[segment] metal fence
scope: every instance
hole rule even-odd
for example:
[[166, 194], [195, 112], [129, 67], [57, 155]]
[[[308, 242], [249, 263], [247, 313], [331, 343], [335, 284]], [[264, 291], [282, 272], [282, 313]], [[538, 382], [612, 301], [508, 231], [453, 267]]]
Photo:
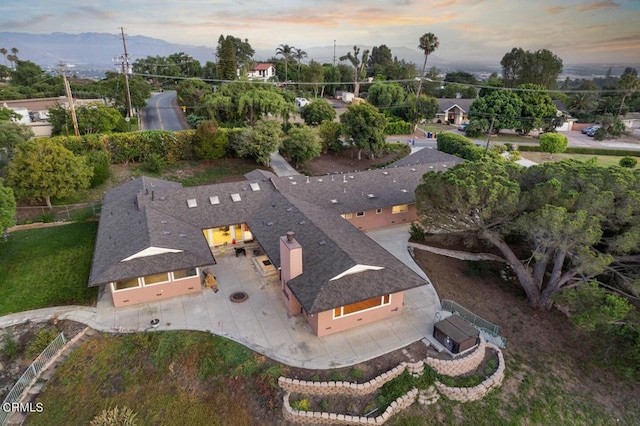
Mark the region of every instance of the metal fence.
[[[64, 346], [67, 341], [63, 333], [60, 333], [42, 352], [25, 371], [7, 395], [0, 407], [10, 407], [12, 403], [18, 403], [21, 401], [25, 391], [34, 383], [41, 373]], [[11, 410], [0, 409], [0, 425], [5, 426], [12, 414]]]
[[465, 319], [478, 328], [490, 335], [491, 339], [488, 339], [500, 347], [506, 347], [506, 338], [499, 335], [499, 327], [496, 325], [482, 318], [460, 305], [453, 301], [444, 299], [441, 302], [442, 309], [453, 313]]
[[86, 203], [48, 207], [46, 206], [36, 206], [18, 207], [16, 213], [16, 223], [33, 222], [71, 221], [78, 220], [82, 220], [100, 213], [101, 209], [101, 202]]

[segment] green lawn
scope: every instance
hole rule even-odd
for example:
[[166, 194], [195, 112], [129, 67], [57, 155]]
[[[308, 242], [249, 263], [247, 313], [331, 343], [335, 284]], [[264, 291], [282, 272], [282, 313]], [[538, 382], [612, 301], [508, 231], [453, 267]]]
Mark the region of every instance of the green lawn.
[[537, 163], [542, 163], [552, 161], [559, 161], [567, 159], [574, 159], [580, 161], [587, 161], [596, 158], [598, 166], [607, 167], [614, 165], [619, 165], [619, 162], [622, 156], [595, 155], [591, 154], [586, 154], [564, 153], [554, 154], [550, 160], [548, 153], [528, 151], [521, 151], [522, 157]]
[[97, 302], [98, 288], [87, 289], [87, 284], [98, 223], [93, 221], [55, 227], [17, 231], [12, 233], [6, 242], [0, 238], [0, 315], [53, 306], [77, 304], [82, 305], [90, 305]]

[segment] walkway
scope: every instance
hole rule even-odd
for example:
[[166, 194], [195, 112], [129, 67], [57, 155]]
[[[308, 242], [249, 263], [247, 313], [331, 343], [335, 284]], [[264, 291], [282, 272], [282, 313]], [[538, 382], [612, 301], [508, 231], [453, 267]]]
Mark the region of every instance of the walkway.
[[[324, 337], [314, 336], [305, 318], [288, 314], [281, 300], [281, 292], [277, 277], [261, 277], [250, 257], [237, 257], [231, 252], [215, 256], [218, 263], [214, 268], [221, 290], [217, 293], [207, 290], [199, 294], [183, 296], [124, 308], [114, 309], [109, 292], [101, 292], [96, 308], [75, 306], [48, 308], [0, 317], [0, 328], [28, 321], [44, 321], [54, 317], [76, 321], [106, 332], [132, 332], [152, 330], [151, 319], [160, 319], [158, 330], [200, 330], [227, 337], [279, 362], [292, 366], [313, 369], [325, 369], [353, 365], [404, 347], [432, 333], [436, 310], [440, 309], [440, 302], [431, 284], [405, 292], [405, 305], [402, 314], [392, 318]], [[392, 254], [407, 253], [408, 226], [370, 233]], [[245, 291], [249, 297], [244, 303], [232, 303], [229, 297], [235, 291]], [[411, 256], [402, 260], [412, 262]]]
[[270, 165], [273, 171], [278, 177], [299, 175], [300, 174], [276, 151], [271, 154], [270, 161]]

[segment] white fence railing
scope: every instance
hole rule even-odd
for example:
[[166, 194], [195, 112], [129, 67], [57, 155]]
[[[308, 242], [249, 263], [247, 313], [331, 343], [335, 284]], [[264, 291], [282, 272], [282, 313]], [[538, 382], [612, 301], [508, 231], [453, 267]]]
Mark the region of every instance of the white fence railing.
[[[60, 333], [40, 354], [25, 371], [7, 395], [0, 407], [10, 407], [15, 403], [20, 403], [26, 390], [36, 381], [40, 374], [49, 364], [52, 360], [64, 346], [67, 341], [63, 333]], [[5, 426], [13, 413], [9, 410], [2, 408], [0, 411], [0, 425]]]

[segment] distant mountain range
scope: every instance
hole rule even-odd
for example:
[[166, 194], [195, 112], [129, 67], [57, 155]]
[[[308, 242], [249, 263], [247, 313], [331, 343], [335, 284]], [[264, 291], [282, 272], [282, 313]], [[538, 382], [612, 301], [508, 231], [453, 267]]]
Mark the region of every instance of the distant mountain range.
[[[77, 70], [95, 70], [95, 76], [101, 77], [104, 71], [116, 68], [114, 58], [120, 57], [124, 52], [121, 34], [89, 33], [72, 34], [59, 32], [48, 34], [36, 34], [13, 32], [0, 32], [0, 46], [9, 50], [14, 47], [19, 50], [19, 59], [29, 60], [47, 69], [55, 67], [61, 62], [74, 65]], [[204, 64], [215, 59], [215, 47], [186, 45], [172, 43], [159, 39], [143, 36], [132, 36], [126, 35], [127, 49], [132, 61], [149, 56], [168, 56], [174, 53], [184, 52]], [[500, 63], [486, 63], [455, 61], [448, 61], [437, 55], [429, 55], [428, 67], [435, 66], [443, 72], [462, 70], [480, 75], [487, 75], [492, 72], [500, 72]], [[309, 60], [313, 59], [321, 63], [333, 63], [335, 54], [336, 60], [352, 50], [353, 45], [340, 45], [304, 48]], [[592, 77], [594, 75], [604, 75], [609, 65], [571, 65], [565, 64], [564, 75]], [[422, 66], [424, 58], [423, 53], [414, 48], [401, 47], [390, 47], [393, 56]], [[255, 48], [254, 60], [259, 61], [266, 61], [275, 56], [275, 46], [271, 49]], [[613, 75], [619, 75], [625, 67], [621, 65], [613, 65]], [[371, 49], [372, 46], [359, 45], [361, 49]], [[217, 40], [211, 40], [211, 46], [217, 45]]]
[[[121, 34], [89, 33], [72, 34], [66, 33], [36, 34], [12, 32], [0, 32], [0, 46], [9, 50], [15, 46], [19, 51], [19, 58], [32, 61], [43, 67], [56, 66], [60, 61], [82, 67], [113, 67], [113, 58], [123, 55], [124, 51]], [[215, 60], [215, 47], [197, 46], [170, 43], [163, 40], [144, 36], [126, 36], [127, 49], [133, 61], [150, 56], [167, 56], [174, 53], [183, 52], [203, 63]], [[332, 63], [335, 52], [336, 59], [352, 50], [353, 46], [340, 45], [335, 47], [331, 46], [305, 48], [309, 58], [322, 63]], [[424, 58], [421, 52], [404, 47], [391, 47], [392, 54], [400, 59], [421, 64]], [[273, 49], [256, 49], [254, 57], [257, 61], [265, 61], [275, 56], [275, 45]], [[447, 63], [436, 55], [430, 55], [429, 64], [440, 66]], [[371, 49], [371, 46], [359, 46], [363, 49]], [[217, 44], [217, 40], [212, 40], [211, 45]]]

